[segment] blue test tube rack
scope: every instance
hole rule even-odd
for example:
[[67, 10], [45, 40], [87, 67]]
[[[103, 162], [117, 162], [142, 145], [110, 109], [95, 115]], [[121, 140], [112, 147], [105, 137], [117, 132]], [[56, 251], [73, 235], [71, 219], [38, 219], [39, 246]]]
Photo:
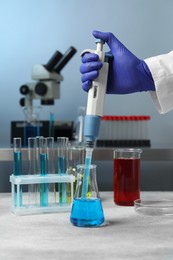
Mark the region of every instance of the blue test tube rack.
[[15, 176], [14, 174], [10, 176], [10, 177], [12, 196], [12, 212], [17, 215], [21, 215], [38, 214], [44, 213], [65, 212], [70, 212], [71, 210], [71, 203], [64, 203], [63, 204], [59, 202], [59, 198], [52, 203], [48, 203], [47, 207], [43, 207], [38, 204], [30, 204], [29, 201], [29, 196], [28, 192], [23, 192], [21, 196], [25, 196], [25, 199], [22, 199], [23, 203], [21, 206], [20, 201], [20, 195], [21, 197], [20, 191], [22, 187], [22, 186], [27, 185], [38, 184], [61, 183], [65, 184], [69, 183], [71, 187], [71, 202], [73, 201], [73, 195], [74, 193], [73, 188], [73, 184], [76, 178], [72, 175], [63, 174], [59, 175], [51, 174], [47, 174], [44, 176], [38, 175], [40, 174], [32, 175], [25, 175]]

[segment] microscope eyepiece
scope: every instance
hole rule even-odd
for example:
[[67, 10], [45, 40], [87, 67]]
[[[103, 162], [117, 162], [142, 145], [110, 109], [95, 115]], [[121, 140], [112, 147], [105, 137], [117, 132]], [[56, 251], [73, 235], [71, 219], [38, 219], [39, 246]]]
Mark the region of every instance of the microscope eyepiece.
[[77, 51], [74, 47], [70, 47], [65, 53], [54, 68], [54, 70], [56, 73], [60, 73], [60, 72], [67, 63], [72, 57], [76, 52]]
[[55, 66], [59, 61], [62, 57], [63, 56], [61, 52], [57, 51], [56, 51], [47, 63], [47, 64], [43, 66], [50, 72], [53, 71]]

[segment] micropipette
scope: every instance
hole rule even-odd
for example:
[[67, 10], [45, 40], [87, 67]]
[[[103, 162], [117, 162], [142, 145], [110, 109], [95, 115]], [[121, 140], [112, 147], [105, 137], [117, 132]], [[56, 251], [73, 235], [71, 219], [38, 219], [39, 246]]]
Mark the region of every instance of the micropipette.
[[91, 50], [83, 50], [82, 55], [87, 52], [92, 52], [96, 53], [99, 57], [99, 59], [102, 63], [103, 65], [99, 72], [99, 76], [92, 83], [92, 85], [88, 93], [88, 97], [86, 114], [85, 118], [84, 127], [84, 133], [86, 144], [86, 152], [85, 167], [83, 183], [82, 197], [86, 199], [88, 187], [89, 168], [91, 164], [92, 159], [92, 155], [94, 144], [99, 132], [101, 118], [103, 114], [103, 112], [104, 100], [106, 91], [108, 74], [109, 64], [105, 54], [103, 51], [103, 46], [104, 42], [100, 39], [96, 39], [96, 41], [97, 47], [95, 51]]
[[104, 42], [100, 39], [96, 39], [96, 41], [97, 47], [95, 51], [90, 50], [86, 50], [81, 53], [83, 54], [87, 52], [92, 52], [96, 53], [99, 57], [99, 59], [102, 63], [103, 65], [99, 72], [99, 76], [92, 83], [92, 85], [88, 93], [87, 107], [86, 112], [84, 127], [84, 134], [86, 142], [86, 147], [93, 147], [99, 132], [100, 122], [103, 112], [104, 101], [106, 90], [107, 85], [108, 71], [109, 65], [106, 59], [106, 55], [103, 51], [103, 46]]

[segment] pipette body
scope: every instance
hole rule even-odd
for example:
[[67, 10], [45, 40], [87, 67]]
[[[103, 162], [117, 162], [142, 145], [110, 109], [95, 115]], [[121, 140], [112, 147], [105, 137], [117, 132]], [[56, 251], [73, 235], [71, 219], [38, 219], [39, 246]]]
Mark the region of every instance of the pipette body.
[[86, 50], [81, 53], [83, 54], [87, 52], [92, 52], [96, 53], [99, 57], [99, 59], [102, 63], [103, 65], [99, 72], [99, 74], [98, 78], [93, 81], [90, 89], [88, 93], [87, 107], [86, 112], [84, 127], [84, 134], [86, 143], [86, 147], [93, 147], [96, 139], [99, 133], [100, 123], [101, 118], [103, 114], [104, 100], [106, 91], [108, 74], [109, 64], [106, 60], [105, 57], [106, 57], [104, 52], [103, 51], [103, 46], [104, 42], [100, 39], [96, 39], [96, 41], [97, 47], [95, 51], [91, 50]]

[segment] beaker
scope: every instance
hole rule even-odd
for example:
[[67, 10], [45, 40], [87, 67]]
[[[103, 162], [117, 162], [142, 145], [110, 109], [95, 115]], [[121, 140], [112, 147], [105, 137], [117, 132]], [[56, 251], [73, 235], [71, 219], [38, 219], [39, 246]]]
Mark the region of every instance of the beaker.
[[114, 200], [115, 204], [125, 206], [134, 206], [134, 200], [139, 199], [140, 197], [140, 158], [142, 151], [141, 149], [125, 148], [114, 149]]
[[[73, 202], [71, 212], [70, 220], [73, 225], [79, 227], [94, 227], [99, 226], [104, 223], [104, 215], [101, 201], [98, 189], [96, 177], [96, 165], [93, 165], [87, 166], [83, 164], [81, 165], [77, 165], [77, 184]], [[82, 197], [82, 188], [84, 184], [83, 182], [84, 178], [83, 178], [86, 173], [86, 167], [90, 167], [87, 170], [87, 173], [89, 169], [88, 180], [88, 188], [87, 192], [86, 197]]]

